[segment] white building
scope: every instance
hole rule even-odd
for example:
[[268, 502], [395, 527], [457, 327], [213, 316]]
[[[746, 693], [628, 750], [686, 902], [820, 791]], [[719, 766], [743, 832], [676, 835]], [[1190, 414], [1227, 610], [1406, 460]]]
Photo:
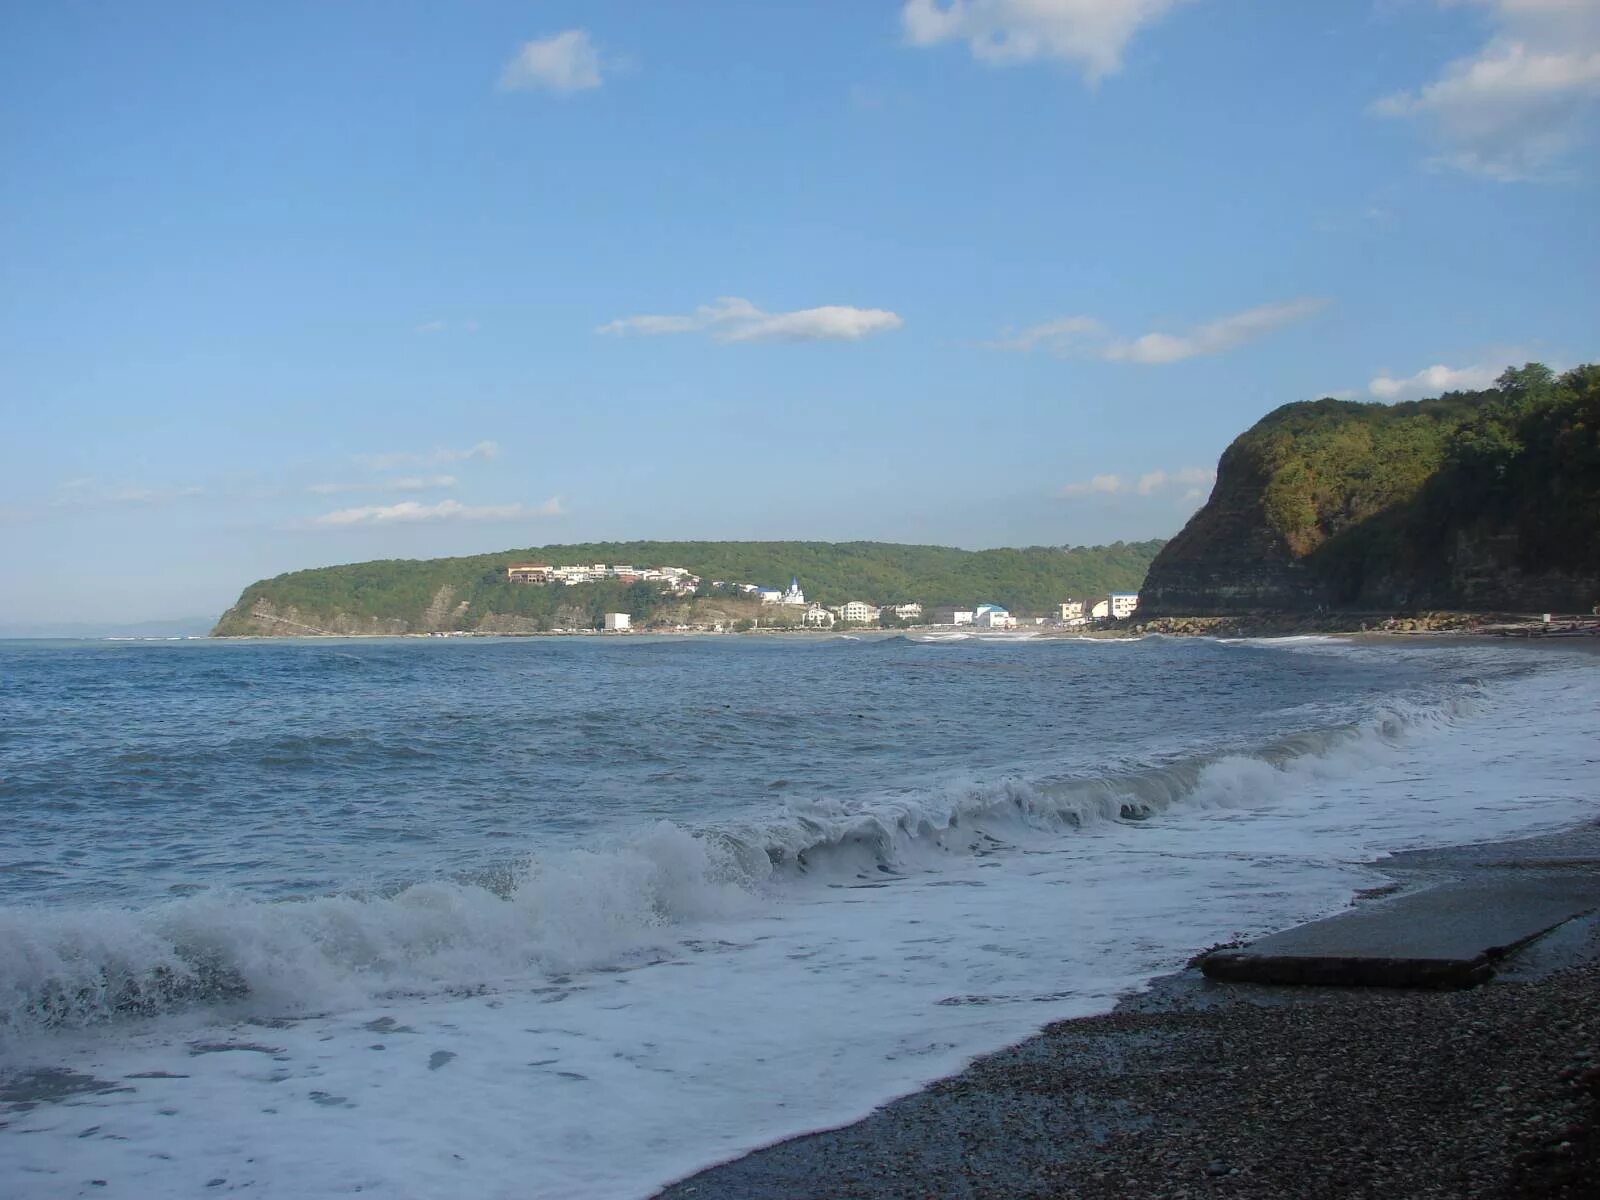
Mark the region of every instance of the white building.
[[605, 613], [604, 618], [604, 629], [608, 631], [631, 631], [631, 615], [626, 613]]
[[935, 624], [958, 625], [969, 625], [974, 623], [974, 612], [970, 609], [957, 606], [945, 606], [933, 609], [933, 620]]
[[879, 608], [859, 601], [850, 601], [834, 610], [842, 621], [861, 624], [877, 622], [879, 615]]
[[1110, 605], [1109, 600], [1101, 600], [1094, 603], [1090, 613], [1092, 619], [1097, 620], [1105, 620], [1109, 618], [1110, 610]]
[[1085, 619], [1084, 601], [1069, 599], [1059, 604], [1059, 619], [1069, 624], [1079, 623]]
[[762, 588], [757, 588], [756, 593], [763, 605], [780, 605], [783, 600], [784, 593], [776, 589]]
[[796, 577], [792, 576], [790, 585], [783, 595], [781, 602], [786, 606], [805, 607], [806, 603], [805, 597]]
[[976, 627], [992, 629], [1011, 629], [1016, 627], [1016, 620], [1009, 612], [999, 605], [986, 603], [978, 605], [974, 612], [973, 623]]
[[1111, 593], [1109, 600], [1109, 609], [1112, 619], [1121, 619], [1131, 616], [1137, 607], [1139, 598], [1137, 593]]
[[914, 602], [892, 606], [885, 611], [891, 611], [898, 619], [909, 621], [921, 618], [923, 611], [922, 604]]
[[814, 603], [808, 606], [802, 618], [803, 624], [808, 627], [825, 628], [831, 627], [835, 620], [834, 614], [827, 609], [818, 604]]

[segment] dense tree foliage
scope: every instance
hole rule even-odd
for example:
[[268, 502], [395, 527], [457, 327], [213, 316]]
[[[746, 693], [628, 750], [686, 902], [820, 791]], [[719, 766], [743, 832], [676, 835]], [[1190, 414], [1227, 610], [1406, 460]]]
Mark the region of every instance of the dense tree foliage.
[[1496, 596], [1565, 596], [1577, 605], [1600, 576], [1600, 366], [1581, 366], [1558, 376], [1540, 363], [1506, 370], [1493, 388], [1395, 405], [1325, 400], [1281, 407], [1233, 442], [1222, 458], [1213, 498], [1166, 547], [1151, 571], [1151, 592], [1158, 606], [1204, 606], [1207, 591], [1219, 596], [1230, 580], [1239, 583], [1238, 605], [1250, 605], [1255, 595], [1298, 593], [1308, 604], [1469, 606], [1496, 603]]
[[714, 581], [782, 587], [798, 576], [809, 599], [830, 605], [856, 599], [877, 605], [918, 601], [926, 606], [994, 601], [1020, 612], [1046, 613], [1067, 596], [1097, 596], [1113, 590], [1136, 590], [1162, 542], [1156, 540], [1095, 547], [1038, 547], [977, 551], [871, 542], [633, 542], [531, 547], [494, 554], [431, 560], [387, 560], [299, 571], [256, 583], [247, 588], [219, 630], [239, 632], [238, 618], [264, 599], [280, 610], [296, 609], [310, 622], [335, 615], [403, 621], [409, 628], [476, 628], [487, 614], [524, 617], [543, 627], [598, 623], [605, 612], [628, 612], [641, 624], [677, 604], [650, 585], [604, 582], [574, 586], [510, 583], [504, 573], [509, 562], [531, 561], [557, 565], [596, 563], [685, 567], [710, 585]]

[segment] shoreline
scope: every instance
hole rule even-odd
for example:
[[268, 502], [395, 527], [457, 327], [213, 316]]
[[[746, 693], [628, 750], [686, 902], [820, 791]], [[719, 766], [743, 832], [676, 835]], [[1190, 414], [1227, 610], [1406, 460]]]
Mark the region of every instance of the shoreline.
[[399, 632], [344, 632], [316, 630], [286, 634], [262, 633], [80, 639], [100, 641], [255, 641], [336, 639], [504, 639], [594, 637], [768, 637], [817, 638], [897, 636], [915, 632], [940, 634], [961, 633], [993, 639], [1038, 640], [1130, 640], [1148, 636], [1275, 639], [1310, 636], [1365, 638], [1429, 637], [1454, 639], [1464, 637], [1580, 642], [1600, 638], [1600, 614], [1552, 614], [1549, 623], [1534, 614], [1440, 611], [1408, 615], [1389, 613], [1244, 613], [1222, 616], [1135, 616], [1100, 626], [1027, 625], [1013, 630], [986, 630], [964, 625], [924, 625], [889, 628], [872, 627], [818, 628], [792, 627], [740, 630], [689, 627], [627, 630], [559, 629], [532, 631], [459, 630]]
[[[1157, 978], [1101, 1015], [1062, 1021], [844, 1126], [793, 1137], [677, 1181], [656, 1193], [656, 1200], [773, 1200], [801, 1196], [888, 1200], [935, 1195], [984, 1200], [1017, 1197], [1234, 1197], [1589, 1196], [1600, 1179], [1600, 913], [1592, 911], [1558, 925], [1500, 959], [1491, 981], [1465, 991], [1222, 983], [1202, 975], [1203, 951], [1182, 971]], [[1556, 834], [1391, 855], [1372, 864], [1395, 882], [1351, 899], [1366, 915], [1399, 898], [1502, 881], [1510, 871], [1557, 889], [1577, 872], [1591, 884], [1600, 879], [1600, 818]], [[1408, 929], [1397, 914], [1395, 934], [1403, 946]]]

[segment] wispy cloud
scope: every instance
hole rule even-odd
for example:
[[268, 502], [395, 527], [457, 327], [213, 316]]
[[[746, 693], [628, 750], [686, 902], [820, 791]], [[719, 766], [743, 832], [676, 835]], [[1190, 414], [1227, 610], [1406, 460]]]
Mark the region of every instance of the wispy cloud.
[[1396, 378], [1383, 371], [1369, 382], [1368, 391], [1372, 396], [1389, 401], [1396, 401], [1436, 395], [1449, 391], [1466, 391], [1487, 389], [1493, 385], [1500, 372], [1497, 368], [1478, 365], [1456, 368], [1437, 363], [1405, 378]]
[[703, 332], [720, 342], [855, 340], [900, 328], [904, 321], [893, 311], [842, 306], [825, 306], [772, 314], [739, 297], [723, 297], [686, 315], [644, 315], [619, 318], [597, 328], [596, 333], [608, 335], [636, 335], [651, 336]]
[[1165, 490], [1180, 489], [1187, 491], [1197, 488], [1209, 487], [1215, 480], [1215, 471], [1204, 467], [1183, 467], [1170, 472], [1159, 469], [1142, 475], [1135, 486], [1138, 494], [1148, 496]]
[[305, 489], [310, 493], [324, 495], [356, 492], [401, 493], [453, 488], [458, 485], [458, 479], [451, 475], [434, 475], [391, 478], [352, 482], [328, 482], [312, 484]]
[[1106, 348], [1104, 355], [1108, 360], [1150, 364], [1163, 364], [1226, 351], [1253, 340], [1284, 326], [1305, 319], [1325, 307], [1325, 299], [1305, 298], [1282, 303], [1266, 305], [1206, 322], [1180, 334], [1152, 332], [1127, 342], [1114, 342]]
[[63, 482], [48, 503], [55, 508], [133, 507], [163, 505], [204, 495], [206, 490], [198, 485], [125, 485], [107, 484], [93, 478], [78, 478]]
[[1121, 69], [1125, 47], [1140, 29], [1157, 21], [1185, 0], [904, 0], [900, 20], [908, 43], [923, 48], [951, 41], [964, 41], [975, 58], [990, 65], [1008, 65], [1050, 58], [1077, 66], [1091, 85]]
[[1106, 341], [1111, 333], [1102, 321], [1088, 316], [1067, 316], [1036, 324], [1004, 338], [988, 343], [990, 348], [1024, 352], [1040, 349], [1063, 355], [1080, 352], [1083, 347]]
[[1110, 473], [1098, 474], [1087, 480], [1070, 483], [1058, 489], [1057, 497], [1073, 500], [1095, 497], [1135, 494], [1144, 497], [1179, 491], [1184, 502], [1202, 497], [1215, 478], [1215, 471], [1206, 467], [1190, 466], [1171, 470], [1159, 469], [1142, 474], [1135, 478]]
[[1099, 474], [1088, 480], [1066, 484], [1058, 490], [1057, 495], [1062, 498], [1073, 499], [1096, 495], [1108, 495], [1123, 492], [1126, 486], [1122, 477], [1115, 474]]
[[479, 326], [476, 320], [458, 321], [454, 322], [442, 319], [437, 319], [424, 322], [414, 326], [413, 332], [422, 335], [434, 335], [452, 331], [472, 333], [477, 331]]
[[600, 87], [603, 83], [600, 55], [585, 29], [571, 29], [547, 37], [526, 42], [503, 68], [498, 83], [501, 91], [545, 90], [558, 94], [567, 94]]
[[520, 504], [469, 506], [451, 498], [429, 505], [414, 501], [404, 501], [389, 505], [360, 506], [329, 512], [311, 519], [310, 525], [331, 528], [444, 521], [474, 521], [493, 522], [559, 516], [566, 511], [559, 497], [553, 497], [539, 505]]
[[378, 471], [411, 466], [443, 465], [477, 460], [484, 461], [498, 458], [501, 452], [499, 445], [491, 440], [483, 440], [469, 447], [463, 448], [438, 447], [428, 452], [389, 452], [356, 456], [356, 462], [367, 469]]
[[1419, 122], [1437, 150], [1429, 163], [1505, 182], [1559, 178], [1561, 165], [1590, 136], [1600, 104], [1600, 5], [1591, 0], [1440, 0], [1443, 7], [1475, 6], [1488, 9], [1496, 28], [1492, 38], [1474, 54], [1449, 62], [1438, 78], [1413, 91], [1398, 92], [1376, 100], [1369, 110], [1378, 117]]
[[1281, 303], [1265, 305], [1205, 322], [1180, 333], [1151, 332], [1132, 339], [1120, 339], [1099, 319], [1083, 315], [1056, 318], [989, 343], [991, 348], [1023, 352], [1043, 350], [1062, 356], [1089, 356], [1115, 362], [1166, 364], [1230, 350], [1287, 325], [1307, 318], [1326, 306], [1326, 299], [1303, 298]]

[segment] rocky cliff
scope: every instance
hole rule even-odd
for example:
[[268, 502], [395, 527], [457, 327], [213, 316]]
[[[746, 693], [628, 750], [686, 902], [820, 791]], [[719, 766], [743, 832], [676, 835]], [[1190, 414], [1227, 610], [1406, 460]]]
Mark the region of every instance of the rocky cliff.
[[1600, 600], [1600, 368], [1586, 365], [1557, 378], [1537, 363], [1505, 372], [1496, 388], [1397, 405], [1362, 404], [1329, 399], [1280, 407], [1238, 438], [1223, 452], [1212, 496], [1181, 532], [1157, 555], [1141, 591], [1140, 617], [1324, 610], [1394, 612], [1422, 609], [1587, 611]]

